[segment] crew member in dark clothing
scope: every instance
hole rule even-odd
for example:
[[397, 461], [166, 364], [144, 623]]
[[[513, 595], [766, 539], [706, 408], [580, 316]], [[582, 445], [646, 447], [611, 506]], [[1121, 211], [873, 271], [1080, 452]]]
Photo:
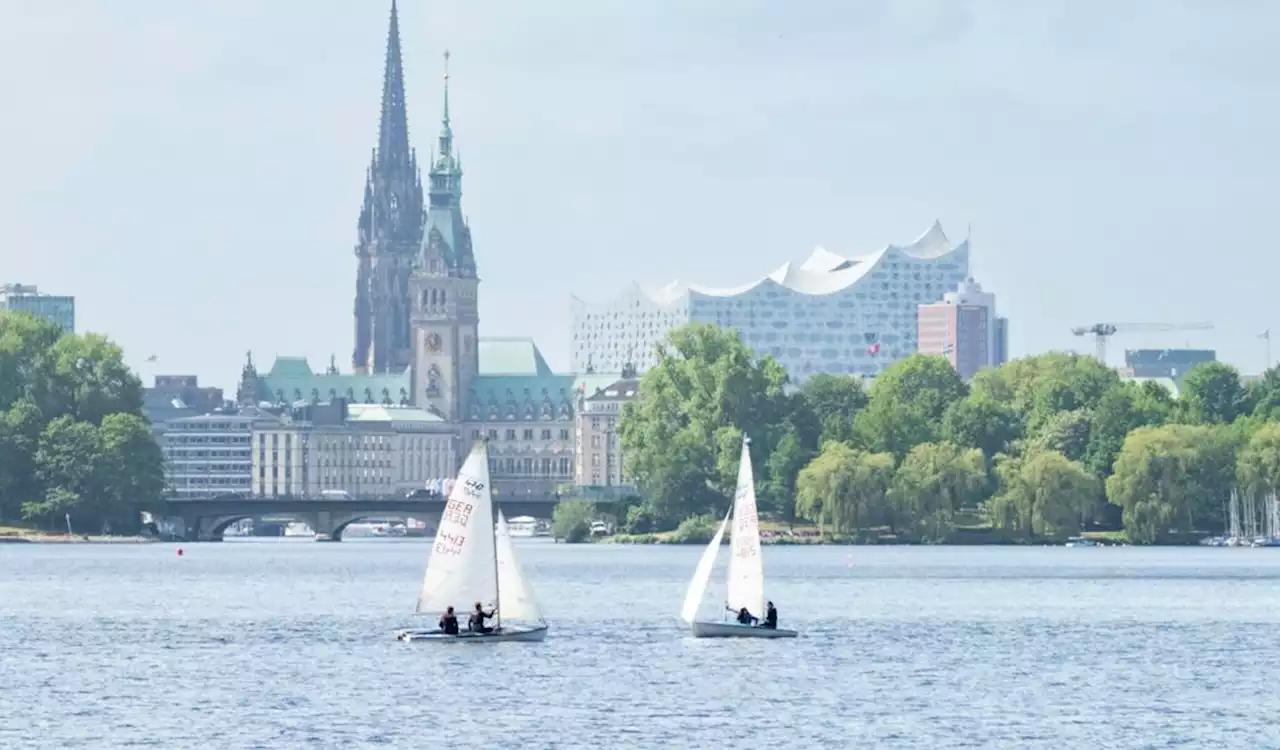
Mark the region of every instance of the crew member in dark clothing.
[[[736, 619], [739, 624], [747, 625], [751, 625], [758, 622], [758, 618], [750, 614], [747, 608], [743, 607], [736, 612]], [[730, 607], [725, 607], [729, 611], [735, 611]]]
[[469, 629], [474, 632], [483, 633], [488, 633], [493, 632], [493, 628], [489, 627], [484, 624], [486, 619], [493, 618], [496, 612], [496, 608], [487, 613], [483, 611], [482, 606], [480, 602], [476, 602], [474, 611], [471, 615], [469, 621]]
[[457, 617], [454, 611], [454, 607], [449, 606], [445, 614], [441, 616], [437, 627], [446, 634], [457, 635], [459, 632], [459, 626]]
[[760, 627], [763, 627], [777, 629], [778, 613], [772, 601], [768, 601], [767, 604], [766, 616], [764, 621], [760, 623]]

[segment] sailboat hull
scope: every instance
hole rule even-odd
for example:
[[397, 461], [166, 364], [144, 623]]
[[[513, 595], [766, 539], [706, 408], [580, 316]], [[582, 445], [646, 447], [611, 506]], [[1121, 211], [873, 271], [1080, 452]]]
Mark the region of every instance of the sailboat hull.
[[549, 630], [548, 625], [534, 627], [506, 626], [489, 633], [478, 633], [463, 631], [455, 635], [444, 633], [438, 629], [407, 629], [398, 631], [395, 636], [399, 641], [410, 642], [425, 641], [438, 642], [539, 642], [544, 640]]
[[797, 631], [783, 629], [754, 626], [725, 622], [695, 622], [691, 624], [694, 637], [699, 638], [763, 638], [767, 639], [784, 638], [794, 638], [798, 635]]

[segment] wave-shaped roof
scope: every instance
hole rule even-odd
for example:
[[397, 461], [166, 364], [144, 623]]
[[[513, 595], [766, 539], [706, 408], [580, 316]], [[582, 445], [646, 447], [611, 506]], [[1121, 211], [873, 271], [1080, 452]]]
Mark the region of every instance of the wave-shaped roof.
[[935, 221], [929, 229], [907, 245], [889, 245], [877, 251], [851, 258], [845, 257], [820, 247], [815, 249], [806, 260], [799, 264], [785, 263], [768, 275], [750, 283], [732, 287], [710, 287], [677, 280], [661, 286], [637, 284], [640, 293], [657, 305], [668, 305], [681, 299], [689, 292], [711, 297], [731, 297], [740, 295], [762, 284], [773, 283], [791, 291], [808, 295], [827, 295], [846, 289], [867, 275], [886, 257], [898, 255], [918, 260], [936, 260], [967, 249], [968, 240], [953, 246], [946, 236], [939, 221]]

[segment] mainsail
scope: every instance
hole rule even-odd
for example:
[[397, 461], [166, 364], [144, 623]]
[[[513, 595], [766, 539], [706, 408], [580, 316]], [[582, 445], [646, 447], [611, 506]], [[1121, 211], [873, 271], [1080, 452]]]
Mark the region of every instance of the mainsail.
[[498, 579], [498, 613], [504, 620], [538, 622], [543, 622], [542, 614], [531, 589], [523, 575], [522, 570], [515, 553], [514, 547], [505, 518], [499, 509], [496, 534], [497, 575]]
[[493, 512], [486, 444], [478, 440], [460, 471], [444, 509], [427, 567], [416, 610], [420, 614], [440, 614], [453, 605], [459, 612], [468, 612], [476, 601], [490, 607], [497, 604], [498, 586]]
[[689, 623], [693, 623], [704, 596], [729, 519], [727, 514], [699, 561], [687, 592], [681, 613], [681, 618]]
[[727, 605], [735, 611], [744, 607], [757, 618], [764, 614], [764, 580], [756, 499], [748, 442], [744, 440], [741, 456], [739, 473], [732, 514], [733, 526], [731, 541], [731, 554], [728, 569]]

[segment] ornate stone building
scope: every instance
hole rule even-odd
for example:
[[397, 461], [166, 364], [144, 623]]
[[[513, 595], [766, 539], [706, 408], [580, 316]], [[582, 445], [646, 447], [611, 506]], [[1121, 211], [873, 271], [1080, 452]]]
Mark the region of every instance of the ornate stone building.
[[[447, 54], [441, 129], [424, 187], [415, 153], [409, 143], [397, 10], [393, 1], [386, 55], [378, 143], [368, 172], [358, 227], [354, 373], [343, 374], [332, 361], [327, 371], [317, 374], [302, 357], [278, 357], [268, 372], [260, 374], [250, 358], [245, 365], [237, 395], [239, 403], [280, 405], [317, 404], [335, 400], [425, 412], [444, 422], [457, 445], [457, 461], [464, 457], [472, 439], [490, 439], [491, 473], [495, 492], [532, 500], [552, 498], [560, 486], [574, 481], [574, 414], [579, 398], [620, 379], [617, 373], [560, 374], [553, 372], [532, 340], [479, 337], [480, 286], [471, 232], [461, 206], [463, 170], [455, 148], [449, 108]], [[416, 476], [409, 481], [427, 487], [440, 487], [458, 467], [429, 464], [448, 476]]]

